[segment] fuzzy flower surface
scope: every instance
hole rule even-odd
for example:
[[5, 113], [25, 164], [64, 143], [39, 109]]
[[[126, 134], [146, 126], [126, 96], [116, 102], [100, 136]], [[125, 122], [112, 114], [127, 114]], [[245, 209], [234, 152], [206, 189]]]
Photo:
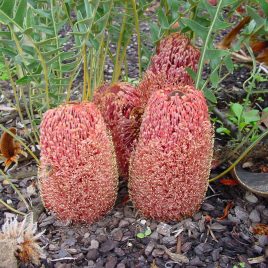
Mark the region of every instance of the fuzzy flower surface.
[[120, 177], [128, 177], [129, 158], [137, 139], [141, 122], [141, 115], [143, 114], [143, 110], [141, 102], [143, 100], [139, 91], [134, 87], [127, 83], [121, 83], [123, 82], [110, 85], [104, 85], [96, 90], [94, 97], [94, 103], [98, 106], [107, 125], [107, 126], [111, 132], [115, 148]]
[[186, 85], [193, 85], [193, 81], [187, 72], [186, 68], [190, 68], [194, 71], [197, 71], [200, 55], [200, 51], [191, 44], [189, 39], [185, 36], [179, 33], [172, 33], [160, 41], [160, 43], [156, 50], [156, 54], [152, 57], [150, 66], [146, 72], [143, 79], [138, 87], [138, 88], [142, 93], [146, 103], [153, 92], [162, 88], [167, 87], [171, 85], [177, 85], [181, 84]]
[[[37, 228], [37, 224], [33, 222], [33, 213], [29, 213], [31, 214], [26, 215], [22, 222], [18, 222], [16, 217], [12, 218], [8, 218], [4, 224], [3, 223], [2, 229], [0, 233], [0, 242], [5, 243], [7, 248], [10, 248], [13, 256], [16, 256], [19, 261], [24, 264], [28, 264], [32, 263], [36, 265], [40, 265], [40, 258], [46, 258], [43, 249], [39, 246], [37, 242], [39, 238], [43, 235], [43, 232], [36, 234]], [[5, 261], [7, 263], [14, 263], [10, 255], [1, 253], [0, 254], [10, 258], [9, 260], [4, 260], [4, 256], [1, 256], [1, 260]]]
[[59, 218], [63, 220], [71, 220], [77, 222], [86, 222], [91, 223], [99, 219], [107, 213], [112, 208], [117, 196], [118, 176], [116, 161], [112, 140], [107, 131], [106, 126], [99, 110], [93, 103], [72, 103], [47, 111], [44, 116], [41, 126], [40, 134], [41, 154], [41, 164], [39, 172], [41, 195], [46, 208], [56, 213]]
[[199, 208], [207, 189], [213, 148], [213, 132], [209, 117], [206, 101], [202, 93], [191, 86], [186, 86], [180, 85], [175, 87], [155, 92], [151, 97], [146, 108], [141, 127], [138, 144], [131, 157], [130, 168], [129, 188], [130, 196], [136, 208], [146, 217], [164, 221], [175, 220], [179, 220], [196, 212]]

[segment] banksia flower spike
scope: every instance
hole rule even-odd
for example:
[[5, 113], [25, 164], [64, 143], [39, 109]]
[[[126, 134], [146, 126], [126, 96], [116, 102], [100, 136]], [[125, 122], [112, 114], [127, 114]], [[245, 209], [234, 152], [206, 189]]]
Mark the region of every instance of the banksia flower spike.
[[179, 33], [174, 33], [161, 40], [156, 50], [156, 55], [152, 56], [151, 63], [142, 80], [138, 87], [139, 91], [143, 94], [144, 102], [146, 104], [148, 100], [152, 93], [164, 87], [168, 87], [172, 85], [193, 85], [193, 81], [185, 68], [189, 68], [196, 72], [200, 56], [200, 51], [196, 48], [190, 44], [190, 40], [185, 36]]
[[[5, 171], [9, 168], [13, 161], [16, 165], [20, 154], [25, 156], [26, 158], [27, 156], [27, 154], [21, 148], [21, 146], [19, 142], [15, 141], [13, 137], [7, 132], [3, 132], [0, 139], [0, 156], [4, 161]], [[15, 135], [17, 134], [17, 132], [16, 128], [13, 128], [13, 127], [8, 130]]]
[[41, 194], [45, 207], [50, 210], [56, 213], [58, 217], [64, 220], [83, 221], [91, 223], [97, 220], [106, 214], [112, 207], [116, 199], [117, 194], [118, 176], [115, 155], [111, 137], [109, 136], [103, 119], [97, 107], [92, 103], [71, 103], [59, 107], [46, 112], [41, 125], [41, 134], [40, 138], [41, 150], [41, 164], [39, 173]]
[[207, 190], [212, 154], [213, 140], [212, 127], [209, 119], [208, 108], [203, 94], [192, 86], [186, 86], [180, 85], [175, 87], [155, 92], [151, 97], [146, 108], [143, 119], [139, 136], [139, 140], [135, 150], [132, 154], [130, 164], [129, 187], [130, 197], [136, 207], [144, 216], [159, 220], [167, 221], [172, 220], [179, 220], [184, 217], [190, 216], [199, 209], [200, 205]]
[[96, 90], [94, 97], [94, 103], [98, 106], [107, 125], [111, 132], [115, 148], [120, 177], [127, 177], [128, 173], [129, 159], [139, 132], [141, 121], [141, 116], [143, 113], [143, 109], [141, 103], [142, 99], [139, 91], [128, 83], [118, 83], [111, 85], [104, 85]]
[[16, 258], [17, 256], [18, 261], [24, 264], [28, 264], [32, 263], [36, 265], [40, 265], [40, 258], [46, 258], [43, 249], [38, 245], [37, 240], [42, 236], [43, 232], [35, 235], [37, 228], [37, 224], [33, 222], [33, 213], [29, 213], [31, 214], [26, 215], [22, 222], [18, 222], [16, 217], [7, 219], [2, 227], [2, 231], [0, 233], [0, 245], [1, 250], [0, 253], [1, 267], [18, 267]]

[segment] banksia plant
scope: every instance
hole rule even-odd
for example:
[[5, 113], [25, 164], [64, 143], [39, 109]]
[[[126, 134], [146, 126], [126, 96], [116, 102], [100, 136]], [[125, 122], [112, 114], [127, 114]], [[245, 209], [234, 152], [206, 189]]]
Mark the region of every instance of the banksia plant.
[[156, 54], [152, 57], [150, 66], [146, 72], [143, 79], [140, 84], [138, 88], [143, 93], [144, 97], [148, 99], [150, 97], [151, 93], [162, 88], [165, 86], [182, 84], [185, 85], [193, 85], [193, 81], [187, 72], [186, 68], [190, 68], [194, 71], [197, 71], [200, 55], [200, 51], [191, 44], [189, 39], [185, 36], [179, 33], [173, 33], [161, 40], [156, 50]]
[[10, 218], [6, 220], [2, 227], [0, 234], [0, 255], [1, 267], [8, 267], [12, 268], [18, 267], [17, 260], [24, 265], [32, 263], [32, 264], [39, 265], [40, 263], [40, 258], [46, 258], [43, 250], [37, 243], [38, 239], [42, 236], [43, 232], [36, 234], [37, 228], [37, 224], [33, 222], [33, 213], [29, 213], [31, 214], [26, 215], [22, 222], [18, 222], [17, 218]]
[[212, 156], [213, 142], [212, 128], [209, 117], [207, 104], [202, 92], [197, 90], [192, 86], [187, 86], [179, 85], [172, 88], [169, 88], [155, 92], [151, 97], [145, 110], [138, 141], [136, 148], [131, 157], [130, 165], [129, 186], [129, 190], [130, 196], [135, 206], [144, 216], [163, 221], [178, 220], [191, 215], [198, 210], [208, 187], [208, 180]]
[[137, 139], [141, 122], [141, 116], [143, 112], [141, 101], [143, 100], [139, 91], [128, 83], [121, 83], [123, 82], [110, 85], [106, 84], [96, 90], [94, 97], [94, 103], [98, 106], [107, 125], [111, 132], [115, 148], [119, 172], [120, 176], [127, 177], [128, 175], [129, 158]]
[[91, 223], [97, 220], [103, 216], [112, 208], [117, 196], [118, 175], [114, 150], [111, 137], [109, 135], [105, 124], [100, 112], [93, 103], [70, 103], [48, 111], [44, 115], [40, 130], [41, 162], [39, 174], [41, 194], [45, 207], [50, 210], [56, 213], [59, 218], [63, 220], [83, 221]]

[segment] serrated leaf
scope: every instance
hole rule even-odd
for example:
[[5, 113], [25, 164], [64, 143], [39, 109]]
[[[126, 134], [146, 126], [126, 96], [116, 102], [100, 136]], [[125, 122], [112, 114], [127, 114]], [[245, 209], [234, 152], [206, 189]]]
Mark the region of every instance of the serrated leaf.
[[206, 52], [205, 58], [211, 60], [216, 58], [220, 58], [224, 56], [226, 56], [230, 54], [227, 50], [213, 49], [207, 49]]
[[208, 28], [203, 26], [196, 22], [190, 19], [186, 18], [182, 18], [182, 22], [193, 30], [197, 35], [201, 37], [203, 41], [207, 38], [208, 32]]
[[215, 95], [212, 91], [212, 90], [205, 88], [204, 87], [203, 91], [205, 98], [209, 101], [215, 104], [217, 103], [217, 99]]
[[230, 55], [227, 55], [223, 60], [227, 69], [229, 73], [233, 73], [234, 69], [234, 65], [232, 59]]
[[161, 8], [160, 8], [158, 12], [158, 16], [159, 22], [162, 28], [164, 29], [168, 29], [169, 27], [169, 23], [167, 17]]
[[153, 23], [149, 23], [150, 27], [151, 34], [152, 36], [152, 40], [154, 43], [158, 41], [159, 37], [160, 30], [158, 26], [156, 25], [158, 24]]

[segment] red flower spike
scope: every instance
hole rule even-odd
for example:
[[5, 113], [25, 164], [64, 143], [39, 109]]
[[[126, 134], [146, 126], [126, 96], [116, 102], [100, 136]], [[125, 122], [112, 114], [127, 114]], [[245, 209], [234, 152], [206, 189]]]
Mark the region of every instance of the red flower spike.
[[138, 90], [127, 83], [119, 83], [111, 85], [104, 85], [97, 90], [94, 96], [94, 102], [100, 110], [107, 126], [111, 132], [115, 148], [119, 171], [119, 175], [126, 178], [128, 175], [129, 158], [137, 139], [141, 122], [141, 117], [143, 113], [143, 109], [141, 106], [142, 97]]
[[180, 85], [175, 87], [162, 90], [156, 92], [151, 96], [144, 114], [138, 142], [136, 148], [131, 157], [130, 166], [129, 191], [131, 199], [136, 207], [144, 216], [159, 220], [167, 221], [172, 220], [179, 220], [184, 217], [193, 215], [199, 208], [207, 189], [213, 150], [213, 132], [209, 117], [206, 101], [202, 93], [191, 86], [186, 86]]
[[46, 208], [55, 212], [60, 219], [91, 223], [97, 220], [106, 214], [113, 206], [117, 196], [118, 176], [115, 155], [111, 137], [108, 135], [105, 123], [97, 107], [92, 103], [72, 103], [47, 111], [44, 115], [40, 130], [41, 158], [41, 164], [39, 173], [41, 194], [44, 204]]
[[189, 68], [196, 72], [200, 56], [200, 51], [196, 48], [190, 44], [190, 40], [185, 36], [178, 33], [174, 33], [161, 40], [159, 45], [156, 50], [156, 55], [152, 57], [151, 64], [146, 72], [144, 77], [140, 84], [139, 83], [138, 89], [142, 95], [143, 100], [141, 101], [144, 106], [146, 105], [152, 93], [165, 87], [169, 87], [173, 85], [193, 85], [193, 81], [185, 68]]

